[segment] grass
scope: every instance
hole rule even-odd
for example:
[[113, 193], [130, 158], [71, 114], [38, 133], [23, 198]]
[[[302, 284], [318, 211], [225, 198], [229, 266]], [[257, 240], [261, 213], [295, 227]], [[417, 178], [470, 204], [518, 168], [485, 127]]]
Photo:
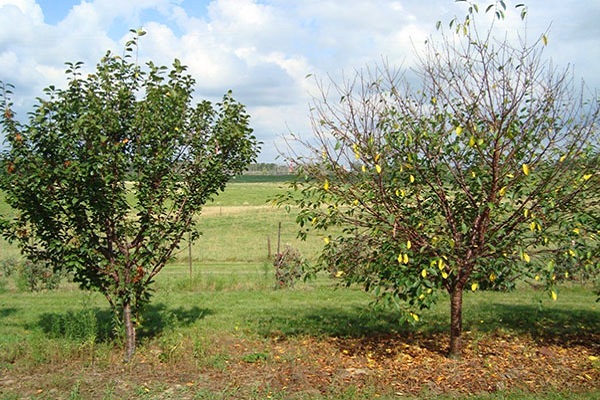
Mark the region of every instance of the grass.
[[[393, 399], [398, 398], [471, 399], [600, 399], [600, 362], [593, 358], [600, 355], [600, 308], [589, 288], [565, 285], [560, 288], [559, 301], [551, 301], [544, 292], [525, 287], [511, 293], [476, 292], [464, 294], [464, 329], [468, 343], [463, 361], [449, 360], [443, 355], [447, 345], [448, 298], [423, 314], [417, 326], [400, 325], [394, 310], [369, 307], [373, 299], [359, 288], [336, 288], [327, 277], [296, 285], [293, 289], [275, 290], [274, 272], [268, 252], [275, 253], [280, 222], [282, 243], [299, 248], [306, 257], [313, 257], [322, 242], [318, 236], [305, 243], [296, 240], [293, 216], [266, 206], [265, 201], [280, 189], [280, 182], [248, 183], [234, 183], [200, 216], [201, 239], [192, 247], [192, 269], [190, 274], [187, 247], [157, 278], [154, 297], [143, 316], [135, 362], [122, 364], [122, 337], [111, 330], [111, 313], [101, 294], [80, 291], [67, 282], [57, 291], [33, 293], [21, 292], [9, 282], [0, 293], [0, 399], [100, 398], [291, 399]], [[16, 254], [15, 249], [3, 243], [2, 256]]]
[[[335, 289], [324, 281], [301, 284], [293, 290], [274, 290], [268, 286], [263, 271], [247, 269], [243, 286], [236, 280], [224, 281], [219, 289], [197, 284], [187, 285], [186, 268], [174, 266], [171, 275], [161, 277], [155, 297], [145, 312], [136, 361], [133, 365], [120, 364], [120, 338], [114, 338], [110, 329], [110, 313], [103, 298], [98, 293], [85, 293], [66, 286], [57, 291], [37, 293], [5, 293], [0, 295], [0, 371], [0, 399], [24, 393], [33, 398], [66, 398], [76, 388], [81, 398], [89, 398], [101, 391], [105, 398], [166, 398], [165, 393], [173, 393], [173, 398], [244, 398], [325, 398], [356, 399], [397, 397], [376, 380], [354, 382], [343, 377], [317, 390], [311, 390], [307, 377], [313, 362], [322, 356], [325, 366], [341, 357], [351, 364], [340, 364], [339, 374], [378, 348], [379, 343], [391, 347], [401, 337], [393, 353], [403, 354], [397, 347], [429, 349], [423, 363], [442, 362], [445, 337], [438, 336], [448, 328], [446, 299], [423, 315], [424, 324], [414, 327], [400, 326], [392, 310], [373, 310], [369, 307], [370, 297], [358, 289]], [[548, 346], [556, 352], [588, 350], [578, 360], [583, 364], [595, 344], [580, 345], [576, 340], [596, 337], [600, 329], [599, 310], [588, 290], [577, 287], [564, 287], [560, 295], [565, 301], [552, 302], [529, 288], [511, 294], [489, 293], [468, 294], [465, 299], [465, 326], [471, 349], [480, 346], [475, 358], [488, 353], [491, 342], [510, 338], [533, 354], [537, 346]], [[543, 395], [518, 387], [516, 392], [505, 389], [495, 393], [480, 393], [476, 399], [592, 398], [599, 393], [588, 386], [566, 394], [557, 387], [540, 389]], [[279, 382], [271, 387], [264, 385], [268, 378], [286, 379], [288, 370], [297, 373], [302, 386], [309, 390], [293, 392]], [[422, 388], [415, 395], [443, 399], [460, 398], [460, 391], [441, 393]], [[212, 265], [201, 271], [209, 281], [222, 274], [221, 266]], [[459, 364], [454, 367], [459, 370], [468, 364]], [[117, 377], [118, 385], [110, 386]]]

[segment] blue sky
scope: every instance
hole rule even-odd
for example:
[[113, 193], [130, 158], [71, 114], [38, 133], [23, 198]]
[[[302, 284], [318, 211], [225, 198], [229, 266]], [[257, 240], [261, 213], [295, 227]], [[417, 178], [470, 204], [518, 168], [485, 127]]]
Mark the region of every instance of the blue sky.
[[[391, 65], [414, 66], [416, 52], [421, 52], [423, 41], [435, 33], [436, 20], [448, 21], [455, 15], [465, 15], [466, 5], [452, 0], [306, 0], [300, 1], [278, 0], [0, 0], [0, 80], [16, 85], [14, 98], [17, 114], [24, 116], [44, 87], [64, 84], [64, 61], [83, 61], [91, 69], [108, 49], [120, 52], [131, 28], [143, 27], [148, 33], [140, 43], [141, 59], [168, 65], [176, 57], [186, 64], [198, 83], [196, 90], [197, 97], [217, 100], [230, 88], [236, 98], [247, 105], [257, 137], [264, 143], [260, 161], [269, 162], [276, 160], [278, 148], [284, 148], [284, 138], [292, 131], [310, 137], [309, 103], [316, 90], [313, 80], [305, 78], [309, 73], [321, 78], [337, 80], [358, 68], [379, 63], [384, 57]], [[527, 36], [535, 39], [550, 27], [546, 54], [558, 67], [572, 65], [577, 79], [583, 78], [591, 89], [600, 89], [600, 76], [597, 65], [600, 59], [600, 0], [525, 0], [516, 2], [506, 1], [510, 10], [500, 28], [508, 30], [509, 37], [514, 35], [516, 26], [524, 27], [512, 6], [522, 1], [528, 5]], [[482, 8], [493, 0], [480, 0]]]

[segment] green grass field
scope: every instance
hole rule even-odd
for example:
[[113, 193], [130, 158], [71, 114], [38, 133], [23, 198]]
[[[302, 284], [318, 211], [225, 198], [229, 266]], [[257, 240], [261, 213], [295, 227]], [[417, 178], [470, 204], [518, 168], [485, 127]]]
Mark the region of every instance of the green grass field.
[[[437, 306], [423, 313], [420, 324], [412, 327], [400, 325], [394, 310], [369, 307], [373, 299], [358, 288], [338, 288], [326, 277], [299, 283], [292, 289], [275, 290], [274, 272], [269, 254], [277, 249], [279, 223], [281, 227], [280, 244], [299, 248], [304, 256], [314, 259], [323, 240], [312, 236], [307, 242], [297, 241], [294, 216], [267, 204], [267, 199], [280, 190], [281, 182], [235, 182], [205, 210], [200, 219], [201, 238], [192, 247], [192, 268], [190, 276], [188, 250], [185, 244], [175, 260], [158, 275], [153, 300], [145, 312], [134, 363], [122, 364], [121, 338], [111, 330], [111, 313], [101, 294], [81, 291], [66, 281], [58, 290], [33, 293], [18, 290], [11, 278], [0, 277], [0, 399], [118, 399], [122, 398], [159, 399], [370, 399], [423, 398], [446, 399], [600, 399], [600, 306], [589, 287], [567, 285], [560, 287], [558, 302], [551, 301], [545, 292], [524, 286], [511, 293], [465, 293], [464, 324], [468, 344], [463, 360], [449, 360], [443, 355], [447, 345], [448, 301], [443, 296]], [[0, 259], [19, 256], [14, 248], [2, 242]]]

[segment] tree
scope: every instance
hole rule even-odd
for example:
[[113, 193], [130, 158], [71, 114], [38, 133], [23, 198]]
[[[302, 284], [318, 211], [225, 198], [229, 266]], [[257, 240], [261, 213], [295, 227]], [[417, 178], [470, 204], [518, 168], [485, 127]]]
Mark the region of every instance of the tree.
[[558, 70], [541, 57], [548, 38], [544, 35], [532, 45], [523, 41], [495, 40], [491, 28], [482, 35], [473, 22], [476, 9], [469, 8], [469, 17], [449, 34], [441, 32], [440, 44], [429, 41], [415, 71], [418, 84], [412, 86], [413, 79], [386, 64], [357, 71], [350, 80], [321, 86], [310, 110], [315, 140], [308, 141], [297, 138], [301, 150], [287, 155], [300, 169], [288, 192], [277, 199], [279, 204], [297, 205], [301, 238], [313, 230], [327, 234], [319, 265], [349, 285], [359, 283], [378, 297], [400, 307], [404, 320], [419, 321], [419, 311], [433, 304], [442, 290], [450, 297], [450, 357], [460, 357], [461, 348], [463, 292], [521, 277], [544, 282], [552, 299], [557, 299], [556, 272], [565, 258], [581, 267], [599, 272], [598, 242], [600, 202], [598, 164], [600, 103], [597, 98], [584, 102], [583, 87], [575, 87], [569, 70]]
[[3, 110], [2, 123], [9, 146], [0, 159], [5, 170], [0, 186], [17, 215], [3, 217], [2, 226], [5, 237], [18, 244], [25, 255], [33, 261], [49, 261], [55, 269], [68, 269], [82, 288], [98, 290], [104, 295], [124, 324], [126, 335], [125, 361], [130, 361], [135, 349], [135, 329], [140, 320], [140, 311], [150, 298], [153, 280], [174, 254], [185, 234], [196, 238], [195, 221], [204, 204], [224, 189], [228, 180], [241, 173], [257, 156], [258, 144], [249, 125], [249, 117], [243, 105], [235, 101], [228, 92], [216, 106], [205, 100], [193, 105], [194, 78], [186, 74], [186, 68], [176, 59], [170, 69], [149, 62], [144, 69], [133, 60], [137, 46], [137, 36], [127, 44], [124, 58], [107, 52], [93, 73], [83, 78], [80, 63], [67, 63], [68, 88], [62, 90], [51, 86], [45, 90], [46, 99], [40, 99], [25, 123], [20, 123], [11, 111], [10, 86], [3, 85], [2, 106]]

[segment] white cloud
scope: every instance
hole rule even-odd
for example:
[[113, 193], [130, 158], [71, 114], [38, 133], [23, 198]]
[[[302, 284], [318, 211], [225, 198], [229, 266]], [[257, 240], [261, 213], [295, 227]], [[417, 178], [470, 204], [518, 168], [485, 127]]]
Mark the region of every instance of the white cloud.
[[[3, 21], [12, 21], [8, 18], [17, 18], [13, 22], [17, 22], [26, 16], [34, 24], [41, 24], [43, 21], [43, 15], [42, 10], [38, 4], [33, 0], [0, 0], [0, 8], [2, 8]], [[25, 27], [15, 24], [14, 28], [17, 30]]]
[[[215, 0], [206, 2], [175, 0], [71, 0], [73, 5], [57, 23], [45, 23], [43, 9], [33, 0], [0, 0], [0, 80], [16, 84], [15, 102], [26, 106], [46, 85], [64, 83], [64, 61], [84, 61], [92, 69], [108, 48], [120, 54], [129, 37], [128, 29], [142, 26], [149, 33], [140, 40], [140, 60], [170, 65], [174, 58], [180, 59], [197, 81], [197, 96], [217, 101], [229, 89], [234, 90], [234, 96], [247, 105], [259, 138], [265, 142], [262, 159], [274, 158], [273, 143], [289, 129], [305, 135], [309, 133], [308, 116], [309, 93], [315, 94], [314, 80], [305, 78], [309, 73], [324, 79], [340, 79], [341, 74], [386, 60], [396, 66], [411, 67], [415, 61], [414, 50], [421, 51], [425, 38], [434, 33], [436, 20], [448, 22], [453, 15], [465, 15], [465, 5], [451, 0], [435, 0], [424, 2], [401, 0], [376, 0], [357, 2], [333, 0], [306, 0], [299, 2], [284, 0]], [[558, 64], [574, 63], [577, 74], [585, 77], [593, 88], [600, 87], [595, 65], [600, 56], [600, 26], [597, 22], [600, 6], [596, 0], [581, 0], [575, 8], [560, 0], [550, 0], [542, 5], [531, 1], [527, 26], [530, 38], [537, 37], [552, 23], [547, 53]], [[511, 28], [520, 24], [520, 19], [511, 2], [507, 1], [509, 8], [504, 26]]]

